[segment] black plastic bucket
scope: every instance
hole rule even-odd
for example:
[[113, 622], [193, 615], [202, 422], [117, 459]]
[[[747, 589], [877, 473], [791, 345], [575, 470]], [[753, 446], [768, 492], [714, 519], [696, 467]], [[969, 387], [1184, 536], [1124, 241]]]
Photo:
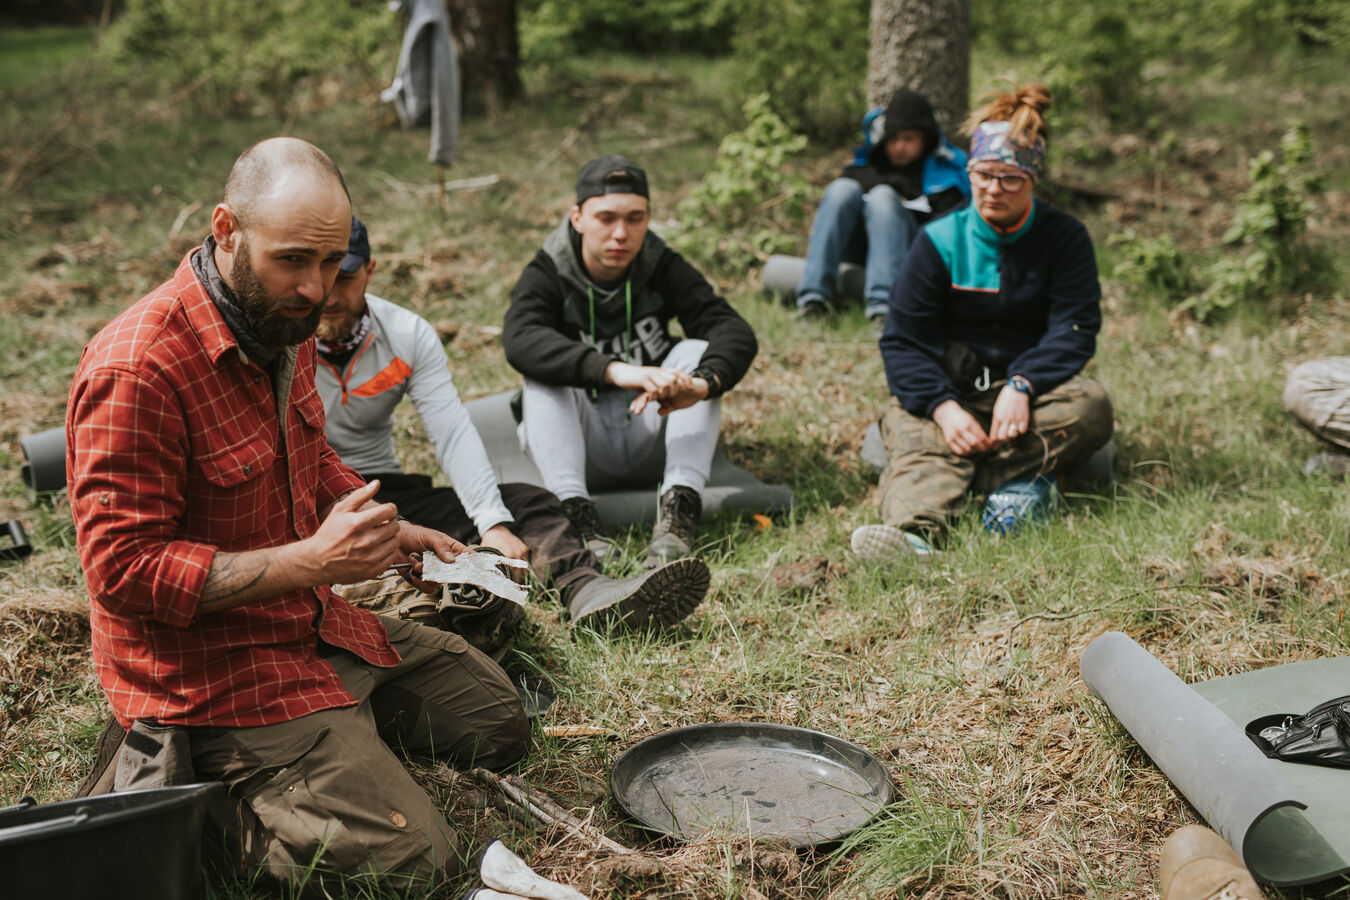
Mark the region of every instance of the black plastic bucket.
[[151, 790], [124, 792], [39, 805], [30, 800], [0, 811], [0, 894], [15, 898], [98, 898], [102, 900], [194, 900], [202, 894], [202, 826], [208, 802], [225, 791], [220, 783], [205, 783]]

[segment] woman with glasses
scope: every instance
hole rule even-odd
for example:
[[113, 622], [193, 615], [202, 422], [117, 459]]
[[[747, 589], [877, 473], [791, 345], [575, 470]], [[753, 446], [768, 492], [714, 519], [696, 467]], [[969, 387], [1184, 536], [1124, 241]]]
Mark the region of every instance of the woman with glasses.
[[880, 424], [888, 459], [879, 488], [883, 525], [866, 525], [853, 532], [852, 547], [862, 557], [883, 559], [902, 554], [931, 554], [941, 545], [950, 521], [962, 514], [971, 492], [998, 500], [997, 508], [986, 507], [985, 527], [1002, 533], [1047, 510], [1053, 497], [1053, 476], [1058, 468], [1083, 460], [1110, 439], [1114, 421], [1106, 389], [1080, 373], [1093, 356], [1101, 321], [1100, 292], [1092, 242], [1080, 221], [1034, 196], [1045, 167], [1049, 92], [1036, 82], [994, 97], [967, 120], [973, 137], [967, 166], [972, 188], [971, 204], [925, 226], [901, 269], [889, 295], [888, 314], [880, 344], [891, 397]]

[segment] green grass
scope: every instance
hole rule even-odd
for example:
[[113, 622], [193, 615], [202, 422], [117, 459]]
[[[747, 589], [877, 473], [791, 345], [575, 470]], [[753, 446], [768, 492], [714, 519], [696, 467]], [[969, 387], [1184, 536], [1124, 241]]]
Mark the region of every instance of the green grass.
[[[667, 882], [641, 896], [733, 897], [747, 881], [773, 897], [1153, 897], [1159, 843], [1194, 813], [1077, 678], [1077, 657], [1097, 633], [1123, 629], [1186, 679], [1208, 678], [1287, 661], [1350, 652], [1343, 598], [1350, 572], [1350, 497], [1344, 485], [1301, 475], [1301, 461], [1320, 447], [1282, 412], [1283, 377], [1297, 360], [1340, 352], [1350, 338], [1344, 268], [1313, 292], [1203, 328], [1171, 315], [1163, 299], [1105, 278], [1105, 326], [1092, 372], [1112, 390], [1121, 473], [1115, 485], [1069, 499], [1061, 515], [1012, 539], [990, 540], [972, 514], [957, 525], [950, 548], [933, 566], [862, 564], [846, 551], [852, 528], [878, 519], [873, 474], [857, 458], [863, 433], [887, 396], [873, 331], [856, 310], [822, 327], [802, 324], [758, 292], [755, 270], [707, 272], [756, 329], [762, 348], [753, 371], [723, 404], [728, 453], [764, 478], [793, 486], [799, 505], [762, 531], [747, 516], [719, 515], [704, 524], [702, 550], [715, 571], [713, 591], [695, 616], [663, 636], [604, 636], [566, 626], [552, 597], [542, 595], [510, 668], [550, 682], [559, 697], [542, 724], [602, 726], [619, 740], [541, 738], [521, 772], [631, 846], [649, 845], [605, 800], [607, 767], [634, 741], [663, 729], [706, 721], [769, 720], [824, 730], [865, 746], [886, 762], [901, 792], [898, 803], [840, 847], [801, 856], [780, 872], [756, 849], [724, 836], [687, 846], [653, 843]], [[165, 103], [166, 92], [96, 67], [63, 82], [88, 31], [0, 35], [0, 179], [44, 136], [61, 163], [31, 168], [0, 201], [0, 519], [23, 518], [40, 551], [25, 563], [0, 563], [0, 806], [28, 793], [47, 801], [68, 795], [88, 764], [102, 719], [79, 605], [83, 590], [64, 505], [31, 506], [18, 479], [18, 436], [61, 424], [66, 391], [82, 346], [101, 325], [163, 279], [202, 234], [233, 157], [249, 143], [284, 130], [319, 143], [342, 165], [381, 264], [371, 290], [461, 328], [448, 353], [457, 384], [467, 399], [516, 385], [497, 335], [515, 277], [567, 208], [578, 164], [607, 151], [631, 153], [652, 173], [655, 218], [664, 224], [715, 158], [719, 136], [742, 125], [731, 70], [720, 60], [598, 57], [528, 72], [524, 103], [466, 123], [452, 179], [498, 174], [496, 186], [435, 196], [424, 132], [401, 132], [355, 80], [331, 102], [306, 101], [283, 119], [198, 117]], [[1146, 133], [1138, 150], [1102, 131], [1060, 136], [1063, 145], [1095, 150], [1054, 161], [1056, 180], [1103, 189], [1106, 202], [1072, 208], [1091, 228], [1105, 273], [1113, 269], [1108, 234], [1174, 232], [1186, 253], [1213, 253], [1244, 182], [1245, 157], [1274, 144], [1287, 118], [1312, 124], [1330, 184], [1345, 188], [1350, 155], [1331, 135], [1346, 89], [1318, 62], [1275, 63], [1251, 73], [1164, 72], [1159, 81], [1161, 127], [1177, 141]], [[587, 877], [575, 843], [530, 834], [494, 810], [454, 813], [472, 842], [500, 831], [536, 863], [567, 878]], [[398, 412], [399, 448], [409, 468], [434, 474], [435, 462], [410, 407]], [[846, 148], [812, 146], [793, 164], [821, 187], [847, 155]], [[1320, 200], [1312, 240], [1341, 240], [1350, 214], [1340, 194]], [[1228, 577], [1248, 558], [1288, 573], [1274, 586]], [[626, 572], [642, 557], [647, 532], [619, 536]], [[1008, 69], [1034, 73], [1035, 61], [980, 58], [976, 74]], [[460, 792], [426, 775], [439, 797], [454, 805]], [[250, 897], [254, 886], [226, 885], [218, 896]], [[599, 888], [595, 896], [632, 896], [637, 889]], [[69, 108], [81, 128], [59, 128]]]
[[88, 27], [69, 27], [51, 26], [28, 29], [13, 28], [0, 30], [0, 91], [7, 91], [38, 83], [53, 76], [88, 52], [95, 29]]

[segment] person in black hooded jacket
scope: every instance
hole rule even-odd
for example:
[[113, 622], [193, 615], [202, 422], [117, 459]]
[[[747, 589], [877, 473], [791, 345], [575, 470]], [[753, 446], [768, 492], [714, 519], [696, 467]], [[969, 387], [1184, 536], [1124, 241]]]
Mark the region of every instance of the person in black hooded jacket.
[[[502, 336], [507, 359], [523, 376], [521, 442], [577, 530], [590, 539], [598, 525], [590, 490], [661, 483], [658, 519], [646, 563], [652, 567], [689, 554], [696, 540], [705, 486], [720, 429], [720, 399], [747, 371], [759, 349], [751, 327], [687, 261], [651, 232], [647, 174], [625, 157], [612, 155], [588, 162], [578, 175], [576, 204], [525, 269], [512, 291]], [[677, 319], [685, 339], [671, 336], [670, 320]]]
[[844, 261], [865, 263], [865, 313], [876, 323], [884, 322], [891, 285], [920, 226], [965, 202], [970, 196], [965, 154], [945, 141], [928, 99], [910, 89], [897, 89], [883, 113], [869, 120], [867, 136], [871, 145], [827, 187], [813, 222], [804, 273], [795, 293], [799, 316], [806, 319], [825, 317], [833, 311], [832, 296], [839, 264]]

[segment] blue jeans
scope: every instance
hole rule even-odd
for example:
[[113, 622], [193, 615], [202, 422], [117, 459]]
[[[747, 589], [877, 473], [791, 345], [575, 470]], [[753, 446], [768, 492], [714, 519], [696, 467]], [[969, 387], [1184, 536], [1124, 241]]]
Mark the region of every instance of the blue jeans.
[[797, 301], [799, 306], [812, 297], [829, 301], [833, 293], [839, 265], [843, 262], [865, 263], [865, 312], [869, 316], [886, 313], [889, 293], [900, 266], [918, 230], [918, 224], [912, 212], [902, 205], [900, 195], [888, 185], [877, 185], [865, 194], [857, 181], [849, 178], [837, 178], [827, 186], [816, 213], [809, 241], [805, 270], [797, 289]]

